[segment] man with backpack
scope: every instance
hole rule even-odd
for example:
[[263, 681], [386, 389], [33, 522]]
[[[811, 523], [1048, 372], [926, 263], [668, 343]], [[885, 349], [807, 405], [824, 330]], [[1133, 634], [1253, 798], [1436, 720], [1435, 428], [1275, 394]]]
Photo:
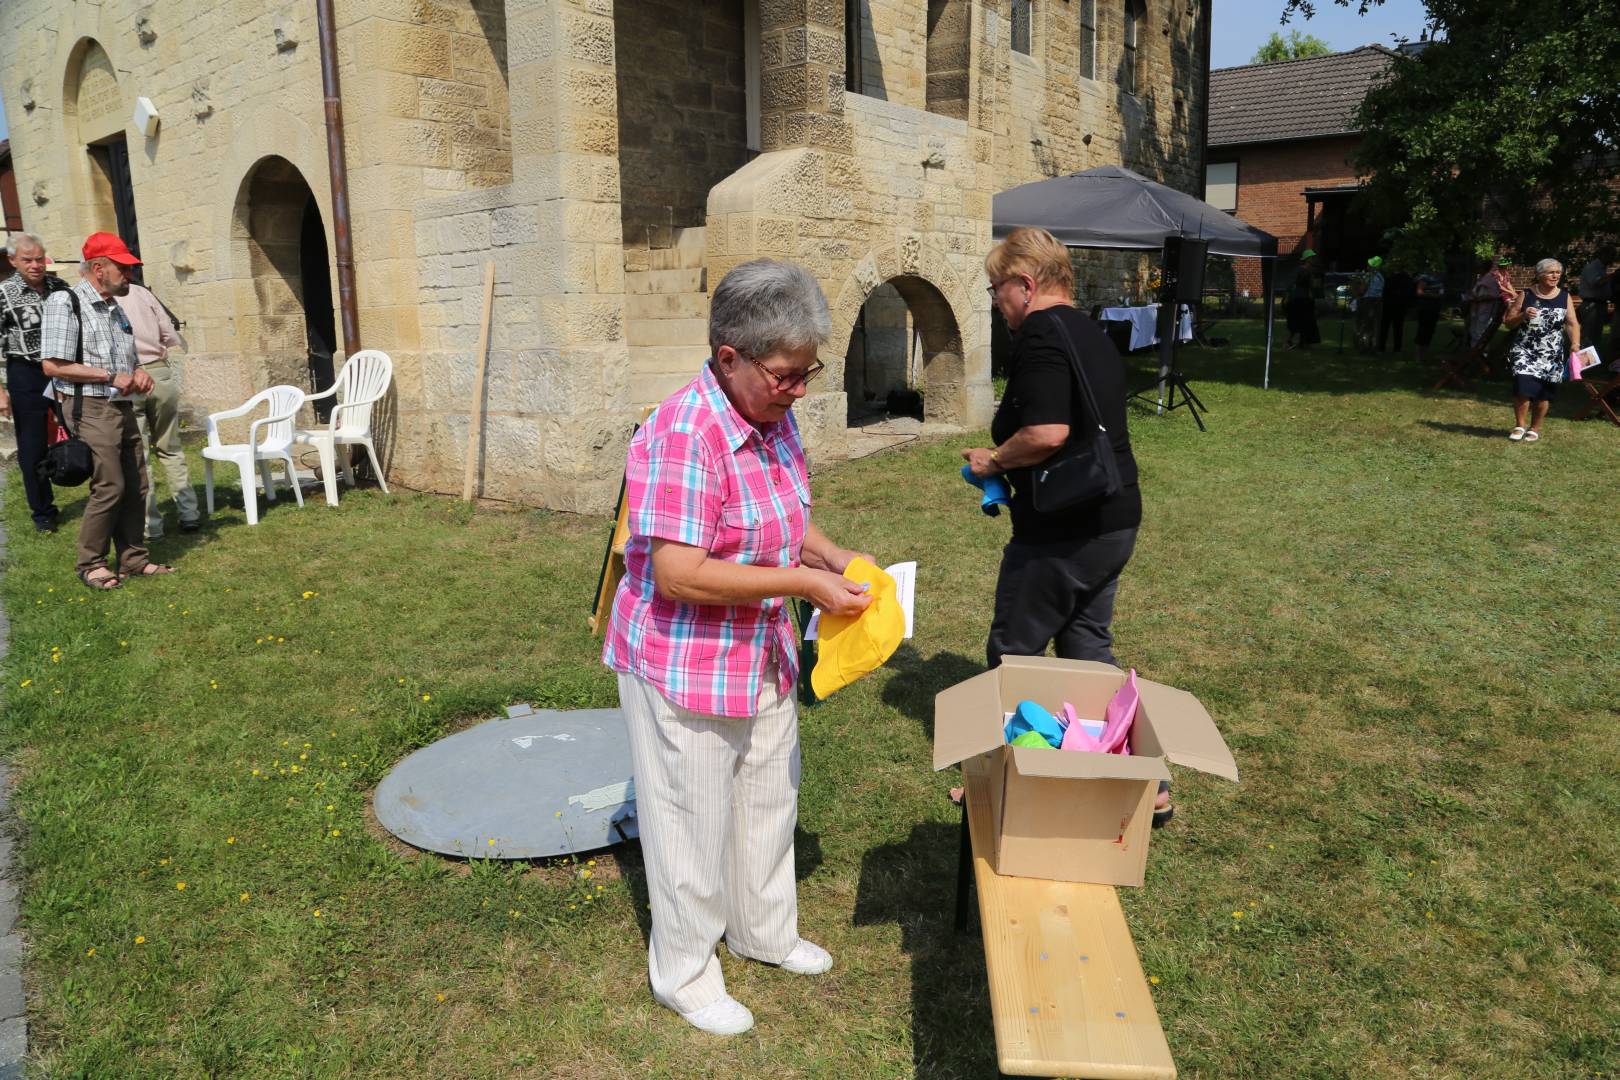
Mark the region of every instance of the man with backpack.
[[[173, 572], [172, 567], [152, 562], [143, 542], [147, 474], [132, 394], [146, 394], [153, 388], [152, 378], [139, 367], [132, 327], [116, 299], [129, 293], [129, 269], [141, 263], [117, 236], [99, 231], [85, 240], [80, 282], [71, 289], [52, 294], [45, 303], [40, 348], [43, 372], [53, 378], [52, 389], [74, 435], [90, 447], [93, 460], [89, 494], [79, 533], [76, 573], [86, 586], [100, 591], [121, 587], [124, 578], [153, 576]], [[107, 565], [108, 542], [117, 550], [118, 571]]]

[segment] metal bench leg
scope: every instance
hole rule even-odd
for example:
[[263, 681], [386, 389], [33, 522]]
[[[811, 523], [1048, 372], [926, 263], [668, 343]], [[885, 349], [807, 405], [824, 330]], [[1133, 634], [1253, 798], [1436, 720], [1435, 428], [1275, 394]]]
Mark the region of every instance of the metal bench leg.
[[959, 862], [958, 868], [955, 919], [955, 929], [958, 934], [967, 934], [968, 926], [970, 893], [972, 888], [972, 846], [967, 814], [966, 793], [964, 789], [960, 827]]

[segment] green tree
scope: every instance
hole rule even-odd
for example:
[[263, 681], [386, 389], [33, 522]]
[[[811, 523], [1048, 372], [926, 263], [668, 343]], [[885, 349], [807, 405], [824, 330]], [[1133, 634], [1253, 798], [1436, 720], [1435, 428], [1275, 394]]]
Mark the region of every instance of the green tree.
[[[1527, 261], [1544, 256], [1579, 257], [1620, 235], [1620, 82], [1620, 21], [1606, 0], [1424, 0], [1433, 41], [1419, 53], [1396, 57], [1386, 78], [1368, 93], [1358, 112], [1364, 139], [1356, 159], [1374, 212], [1400, 224], [1395, 253], [1431, 262], [1447, 251], [1473, 251], [1496, 241]], [[1296, 12], [1308, 18], [1315, 10], [1310, 0], [1285, 0], [1284, 20]], [[1383, 0], [1333, 0], [1364, 12]]]
[[1269, 39], [1257, 49], [1250, 63], [1260, 64], [1305, 58], [1329, 54], [1333, 51], [1331, 46], [1320, 38], [1294, 30], [1286, 37], [1274, 30]]

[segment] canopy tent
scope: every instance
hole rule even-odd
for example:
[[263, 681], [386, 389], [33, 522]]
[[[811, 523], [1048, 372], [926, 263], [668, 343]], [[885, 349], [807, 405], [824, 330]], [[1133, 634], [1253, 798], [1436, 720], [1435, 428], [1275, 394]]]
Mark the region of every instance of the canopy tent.
[[1210, 254], [1261, 258], [1267, 317], [1265, 385], [1269, 385], [1274, 313], [1270, 261], [1277, 256], [1277, 238], [1194, 197], [1117, 166], [1104, 166], [1023, 185], [997, 194], [993, 201], [993, 237], [1002, 238], [1016, 227], [1044, 227], [1066, 246], [1123, 250], [1161, 250], [1167, 237], [1174, 236], [1207, 241]]

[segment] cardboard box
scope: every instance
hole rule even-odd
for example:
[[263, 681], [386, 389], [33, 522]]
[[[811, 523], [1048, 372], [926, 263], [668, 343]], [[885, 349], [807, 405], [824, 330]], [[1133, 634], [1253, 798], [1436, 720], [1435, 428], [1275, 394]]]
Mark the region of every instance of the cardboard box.
[[1056, 712], [1066, 700], [1082, 718], [1099, 718], [1127, 675], [1118, 668], [1103, 663], [1007, 656], [999, 666], [936, 695], [934, 766], [936, 771], [983, 753], [989, 755], [990, 795], [995, 841], [991, 864], [998, 874], [1137, 887], [1142, 884], [1158, 782], [1170, 779], [1167, 761], [1236, 781], [1239, 773], [1229, 750], [1209, 714], [1192, 694], [1137, 677], [1141, 702], [1131, 735], [1132, 756], [1007, 746], [1003, 737], [1004, 718], [1021, 700], [1032, 700]]

